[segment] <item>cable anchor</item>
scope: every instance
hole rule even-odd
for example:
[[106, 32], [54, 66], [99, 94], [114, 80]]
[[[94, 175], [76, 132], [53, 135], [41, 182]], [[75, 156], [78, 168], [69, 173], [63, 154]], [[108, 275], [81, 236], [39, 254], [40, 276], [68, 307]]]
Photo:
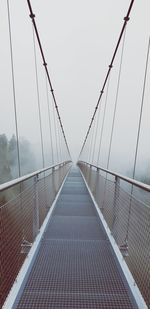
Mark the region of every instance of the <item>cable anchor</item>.
[[28, 254], [30, 250], [31, 246], [32, 248], [32, 243], [31, 243], [28, 241], [24, 239], [23, 240], [23, 241], [21, 245], [21, 254]]
[[28, 16], [33, 20], [35, 18], [35, 14], [32, 13]]
[[125, 18], [124, 16], [124, 21], [128, 22], [130, 19], [127, 15]]
[[129, 255], [128, 248], [129, 250], [128, 245], [128, 243], [126, 239], [125, 242], [119, 246], [119, 248], [123, 256], [124, 257], [130, 256]]

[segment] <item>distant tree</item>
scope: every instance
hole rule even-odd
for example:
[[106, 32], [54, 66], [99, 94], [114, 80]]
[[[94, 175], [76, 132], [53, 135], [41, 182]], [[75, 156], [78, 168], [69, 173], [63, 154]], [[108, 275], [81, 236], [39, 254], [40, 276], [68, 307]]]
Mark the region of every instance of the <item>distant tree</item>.
[[21, 138], [20, 143], [19, 141], [20, 153], [21, 167], [22, 175], [29, 173], [35, 170], [35, 158], [31, 148], [31, 145], [27, 139]]
[[146, 184], [150, 185], [150, 176], [148, 175], [141, 175], [138, 180]]
[[15, 135], [12, 135], [12, 136], [8, 144], [8, 155], [9, 165], [11, 169], [12, 176], [13, 178], [17, 178], [19, 175], [18, 160], [17, 145], [17, 141]]
[[[15, 135], [12, 135], [11, 139], [9, 140], [8, 140], [6, 135], [1, 133], [0, 138], [0, 184], [7, 182], [13, 179], [18, 177], [18, 160], [17, 145], [17, 141]], [[19, 142], [20, 161], [21, 169], [21, 174], [24, 175], [31, 172], [35, 169], [35, 159], [30, 144], [26, 139], [22, 138]], [[18, 191], [18, 187], [13, 188], [0, 193], [0, 205], [13, 198]]]
[[8, 152], [8, 140], [5, 134], [1, 134], [3, 135], [0, 135], [0, 183], [3, 183], [12, 179], [11, 170], [9, 163]]
[[17, 143], [15, 135], [12, 135], [12, 136], [9, 142], [8, 147], [8, 152], [9, 164], [12, 166], [17, 164]]
[[[5, 134], [1, 134], [3, 135], [0, 135], [0, 183], [3, 183], [15, 178], [18, 177], [18, 160], [17, 145], [17, 141], [15, 135], [12, 135], [11, 140], [10, 138], [9, 142]], [[20, 161], [21, 169], [21, 174], [23, 175], [32, 172], [35, 168], [35, 160], [33, 152], [32, 152], [30, 143], [25, 139], [21, 138], [19, 142]]]

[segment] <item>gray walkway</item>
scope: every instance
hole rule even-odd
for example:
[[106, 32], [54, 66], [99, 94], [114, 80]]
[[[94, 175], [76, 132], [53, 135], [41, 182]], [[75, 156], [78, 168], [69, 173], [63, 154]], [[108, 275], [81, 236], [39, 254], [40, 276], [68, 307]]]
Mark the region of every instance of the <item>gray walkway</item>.
[[137, 308], [130, 294], [128, 286], [108, 240], [104, 230], [83, 180], [78, 170], [72, 169], [65, 183], [52, 216], [50, 220], [42, 241], [39, 251], [26, 284], [17, 308], [24, 309], [38, 308], [39, 309], [45, 309], [49, 308], [54, 309], [74, 309], [83, 308], [87, 309], [102, 308], [110, 309], [117, 308]]

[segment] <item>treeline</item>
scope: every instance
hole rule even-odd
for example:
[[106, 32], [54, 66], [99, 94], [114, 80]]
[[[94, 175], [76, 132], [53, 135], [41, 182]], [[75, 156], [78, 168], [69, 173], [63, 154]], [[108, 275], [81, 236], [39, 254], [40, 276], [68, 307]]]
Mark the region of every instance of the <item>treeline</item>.
[[[13, 135], [9, 140], [5, 134], [1, 134], [0, 137], [0, 184], [4, 183], [8, 181], [18, 177], [18, 162], [17, 147], [17, 143], [15, 135]], [[35, 168], [35, 160], [33, 152], [32, 152], [30, 143], [26, 139], [22, 138], [19, 142], [20, 161], [21, 171], [21, 175], [23, 175], [31, 172], [36, 169]]]

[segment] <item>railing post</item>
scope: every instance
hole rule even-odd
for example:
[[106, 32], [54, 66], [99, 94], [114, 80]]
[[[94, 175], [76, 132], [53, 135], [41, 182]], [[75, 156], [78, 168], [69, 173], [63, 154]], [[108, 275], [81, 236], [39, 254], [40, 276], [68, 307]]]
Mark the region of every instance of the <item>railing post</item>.
[[33, 211], [33, 241], [37, 235], [39, 231], [39, 205], [38, 190], [38, 176], [37, 174], [34, 178], [34, 204], [33, 208], [34, 206]]
[[54, 193], [56, 196], [57, 189], [56, 191], [55, 178], [55, 167], [53, 167], [52, 170], [52, 181]]
[[115, 194], [117, 199], [119, 196], [119, 192], [120, 182], [120, 178], [117, 176], [115, 176]]
[[117, 176], [115, 176], [115, 189], [114, 196], [113, 211], [113, 215], [112, 228], [112, 232], [113, 232], [114, 224], [115, 226], [116, 216], [116, 210], [117, 202], [119, 195], [120, 180], [121, 179]]

